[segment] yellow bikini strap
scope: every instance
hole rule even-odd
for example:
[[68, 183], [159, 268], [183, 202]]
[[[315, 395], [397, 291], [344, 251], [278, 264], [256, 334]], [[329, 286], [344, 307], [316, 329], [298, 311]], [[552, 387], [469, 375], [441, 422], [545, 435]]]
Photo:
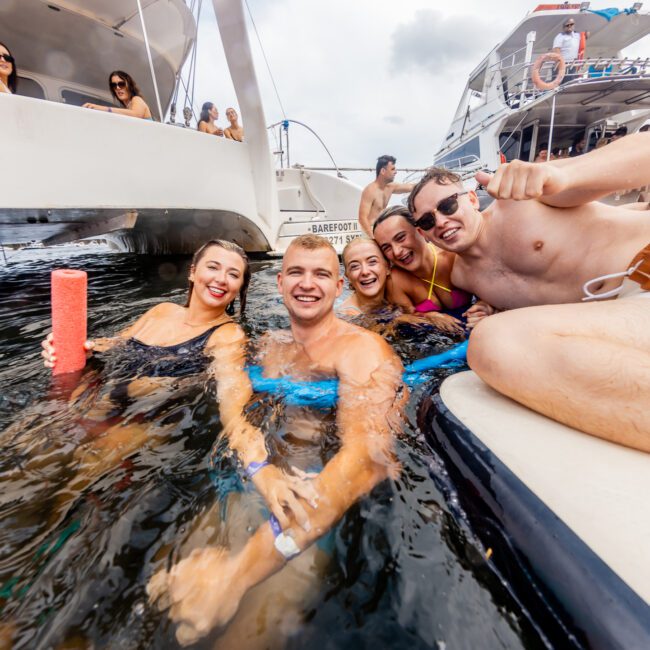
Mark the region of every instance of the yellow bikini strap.
[[430, 301], [434, 286], [451, 293], [451, 289], [447, 287], [435, 283], [435, 278], [437, 266], [437, 252], [435, 246], [430, 242], [426, 243], [432, 251], [434, 258], [434, 262], [432, 275], [429, 289], [428, 298]]
[[430, 281], [430, 285], [428, 293], [428, 299], [430, 302], [433, 291], [435, 282], [435, 278], [437, 266], [437, 253], [434, 246], [429, 242], [428, 245], [432, 251], [434, 256], [434, 260], [432, 276]]

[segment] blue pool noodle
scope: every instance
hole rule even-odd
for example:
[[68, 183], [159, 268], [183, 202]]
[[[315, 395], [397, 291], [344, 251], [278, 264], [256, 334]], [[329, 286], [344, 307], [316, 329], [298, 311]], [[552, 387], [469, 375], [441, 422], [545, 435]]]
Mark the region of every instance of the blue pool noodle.
[[[248, 371], [254, 391], [283, 396], [287, 404], [298, 406], [311, 406], [317, 408], [331, 408], [336, 404], [338, 393], [338, 379], [330, 379], [308, 382], [294, 380], [290, 377], [272, 378], [263, 377], [261, 366], [249, 366]], [[420, 359], [406, 366], [403, 377], [406, 384], [410, 386], [418, 385], [427, 379], [426, 372], [436, 368], [463, 363], [466, 359], [468, 341], [466, 341], [444, 352]]]

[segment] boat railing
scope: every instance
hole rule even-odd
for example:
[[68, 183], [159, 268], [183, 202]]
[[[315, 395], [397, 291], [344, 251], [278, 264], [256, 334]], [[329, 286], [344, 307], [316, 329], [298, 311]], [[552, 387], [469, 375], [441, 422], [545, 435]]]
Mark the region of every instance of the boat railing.
[[451, 171], [456, 171], [464, 169], [464, 168], [480, 164], [480, 159], [476, 155], [468, 154], [457, 158], [448, 160], [441, 162], [436, 165]]
[[[650, 57], [643, 58], [594, 57], [573, 61], [566, 64], [563, 88], [573, 87], [599, 80], [604, 81], [613, 80], [650, 79]], [[502, 78], [501, 86], [506, 103], [512, 108], [520, 108], [551, 91], [546, 89], [541, 89], [533, 84], [531, 76], [534, 63], [530, 62], [501, 68], [502, 72], [508, 72]], [[551, 60], [542, 64], [539, 72], [541, 80], [550, 82], [557, 73], [557, 64]]]

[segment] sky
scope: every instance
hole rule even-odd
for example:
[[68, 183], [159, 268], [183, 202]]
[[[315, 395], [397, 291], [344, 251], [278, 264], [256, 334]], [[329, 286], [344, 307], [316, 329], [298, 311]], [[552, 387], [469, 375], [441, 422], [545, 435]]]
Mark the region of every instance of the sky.
[[[402, 0], [399, 4], [382, 0], [247, 0], [287, 118], [303, 121], [318, 133], [331, 151], [337, 164], [343, 167], [373, 167], [379, 154], [395, 155], [399, 167], [423, 168], [433, 163], [433, 158], [451, 121], [469, 74], [491, 49], [537, 4], [506, 0], [487, 3], [476, 0], [457, 0], [445, 3], [421, 0]], [[219, 124], [226, 127], [225, 108], [238, 105], [219, 39], [211, 0], [203, 0], [198, 39], [195, 105], [212, 100], [220, 110]], [[249, 35], [268, 125], [283, 119], [282, 112], [255, 33], [249, 19]], [[297, 126], [290, 126], [291, 162], [320, 167], [330, 165], [327, 155], [311, 134]], [[374, 179], [374, 173], [345, 174], [362, 186]], [[628, 53], [650, 53], [650, 36]], [[592, 7], [613, 6], [615, 2], [602, 4], [592, 3]]]

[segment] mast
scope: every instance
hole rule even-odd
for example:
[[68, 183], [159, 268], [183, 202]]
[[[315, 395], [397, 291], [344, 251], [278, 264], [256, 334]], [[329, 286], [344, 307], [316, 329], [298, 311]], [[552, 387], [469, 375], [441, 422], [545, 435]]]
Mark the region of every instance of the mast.
[[240, 0], [212, 0], [226, 58], [236, 94], [245, 129], [245, 144], [248, 149], [253, 178], [258, 215], [270, 229], [272, 239], [276, 237], [280, 219], [278, 199], [274, 166], [268, 140], [265, 118], [246, 27], [243, 7]]

